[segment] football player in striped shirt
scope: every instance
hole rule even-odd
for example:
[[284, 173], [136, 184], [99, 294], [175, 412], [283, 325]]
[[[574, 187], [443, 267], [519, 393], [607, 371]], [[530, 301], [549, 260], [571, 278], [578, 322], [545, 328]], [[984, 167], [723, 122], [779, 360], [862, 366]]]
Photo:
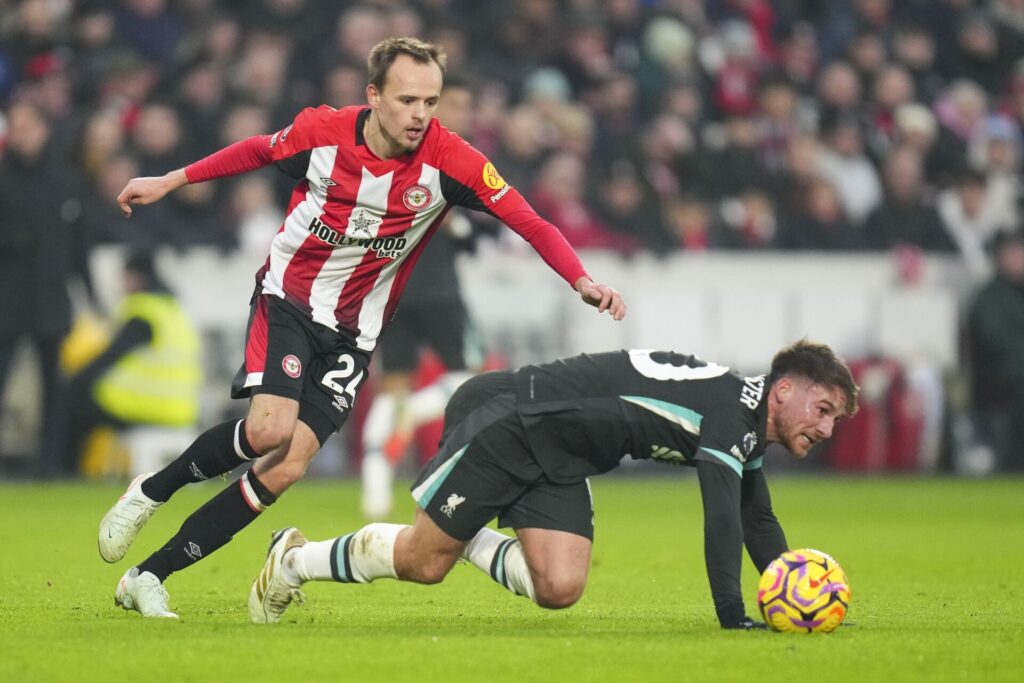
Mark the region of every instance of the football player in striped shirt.
[[392, 38], [375, 45], [368, 59], [367, 106], [309, 108], [299, 113], [292, 124], [274, 134], [245, 139], [165, 176], [132, 179], [116, 199], [127, 217], [135, 206], [152, 204], [181, 186], [239, 174], [273, 164], [299, 178], [266, 262], [257, 274], [243, 363], [232, 387], [232, 396], [251, 400], [247, 418], [218, 425], [201, 435], [178, 459], [156, 474], [139, 476], [100, 522], [99, 552], [107, 562], [119, 562], [154, 511], [184, 485], [222, 474], [247, 461], [255, 461], [245, 475], [193, 513], [166, 544], [122, 576], [115, 593], [116, 603], [148, 617], [173, 617], [163, 583], [171, 573], [185, 569], [225, 544], [302, 476], [320, 446], [347, 420], [381, 331], [392, 316], [412, 267], [451, 207], [460, 206], [492, 214], [526, 239], [549, 265], [589, 304], [621, 321], [627, 306], [615, 289], [594, 282], [557, 228], [541, 218], [483, 155], [433, 118], [442, 92], [446, 56], [435, 46], [412, 38]]

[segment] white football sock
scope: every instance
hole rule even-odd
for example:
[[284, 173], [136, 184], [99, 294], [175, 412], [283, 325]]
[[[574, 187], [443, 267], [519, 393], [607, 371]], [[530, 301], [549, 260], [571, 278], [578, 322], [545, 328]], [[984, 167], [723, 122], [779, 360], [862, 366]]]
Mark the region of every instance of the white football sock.
[[463, 552], [463, 558], [487, 574], [495, 581], [517, 595], [525, 596], [532, 600], [536, 601], [533, 582], [518, 538], [506, 536], [490, 528], [482, 528], [467, 545]]
[[331, 540], [319, 542], [311, 542], [290, 551], [284, 560], [285, 577], [288, 582], [296, 585], [308, 581], [335, 581], [347, 583], [367, 583], [380, 578], [397, 578], [394, 566], [394, 547], [397, 536], [406, 525], [376, 523], [365, 526], [353, 533]]

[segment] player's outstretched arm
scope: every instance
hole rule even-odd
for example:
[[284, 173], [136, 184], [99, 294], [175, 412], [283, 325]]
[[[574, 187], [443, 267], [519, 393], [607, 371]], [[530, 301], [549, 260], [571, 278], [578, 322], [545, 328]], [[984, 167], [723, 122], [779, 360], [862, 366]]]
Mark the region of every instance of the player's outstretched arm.
[[132, 205], [147, 205], [157, 202], [170, 192], [188, 183], [184, 169], [179, 169], [158, 177], [141, 177], [130, 180], [126, 186], [117, 197], [117, 201], [123, 214], [129, 218], [132, 214]]
[[594, 283], [590, 278], [584, 276], [577, 279], [575, 283], [575, 288], [580, 294], [584, 302], [596, 307], [600, 313], [607, 310], [614, 320], [620, 321], [625, 317], [627, 310], [627, 305], [618, 292], [607, 285]]

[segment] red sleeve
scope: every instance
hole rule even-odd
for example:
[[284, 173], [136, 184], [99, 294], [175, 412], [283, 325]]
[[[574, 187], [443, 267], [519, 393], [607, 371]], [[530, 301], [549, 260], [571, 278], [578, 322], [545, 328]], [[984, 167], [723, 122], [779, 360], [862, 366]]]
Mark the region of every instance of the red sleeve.
[[248, 138], [228, 146], [188, 166], [184, 170], [189, 183], [196, 183], [235, 175], [267, 166], [272, 160], [269, 135], [262, 135]]
[[493, 165], [485, 156], [458, 136], [442, 129], [438, 133], [445, 137], [438, 146], [438, 164], [443, 174], [452, 180], [452, 190], [445, 197], [454, 204], [491, 213], [528, 241], [549, 266], [573, 287], [580, 277], [589, 277], [576, 253], [560, 231], [553, 225], [539, 216], [519, 192], [505, 182]]
[[499, 210], [495, 206], [491, 209], [503, 222], [529, 242], [547, 264], [573, 287], [580, 277], [589, 277], [575, 251], [562, 234], [554, 225], [539, 216], [524, 198], [518, 196], [519, 202], [515, 207], [510, 203]]

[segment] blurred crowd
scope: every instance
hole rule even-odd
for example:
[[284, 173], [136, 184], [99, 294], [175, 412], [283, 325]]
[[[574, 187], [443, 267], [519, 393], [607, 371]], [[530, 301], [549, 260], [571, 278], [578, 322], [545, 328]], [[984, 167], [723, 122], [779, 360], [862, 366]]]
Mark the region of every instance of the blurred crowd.
[[288, 0], [0, 0], [0, 138], [10, 152], [22, 118], [40, 116], [49, 123], [49, 155], [79, 200], [64, 220], [76, 222], [77, 241], [215, 245], [261, 251], [276, 230], [289, 183], [271, 174], [190, 187], [146, 212], [144, 231], [118, 220], [112, 199], [130, 176], [163, 174], [242, 138], [281, 129], [304, 106], [364, 103], [366, 53], [383, 36], [416, 35], [445, 46], [451, 71], [472, 82], [478, 95], [470, 138], [575, 246], [618, 250], [793, 249], [885, 249], [898, 245], [959, 254], [980, 281], [990, 270], [989, 247], [996, 233], [1017, 225], [1021, 209], [1020, 172], [1024, 97], [1024, 0], [546, 0], [370, 0], [341, 3]]
[[[574, 246], [622, 253], [718, 250], [891, 250], [945, 253], [958, 259], [978, 286], [993, 277], [993, 247], [1019, 227], [1024, 204], [1020, 178], [1024, 124], [1024, 0], [367, 0], [335, 3], [312, 0], [0, 0], [0, 356], [1, 387], [15, 336], [28, 330], [44, 357], [52, 357], [70, 322], [64, 281], [78, 273], [88, 289], [87, 256], [94, 245], [113, 243], [135, 249], [202, 245], [263, 256], [281, 221], [292, 180], [270, 169], [223, 181], [187, 186], [126, 222], [113, 199], [132, 176], [164, 174], [241, 139], [282, 129], [304, 106], [365, 104], [366, 56], [373, 45], [387, 36], [417, 36], [444, 46], [451, 74], [470, 84], [476, 96], [466, 135]], [[1011, 310], [1024, 310], [1024, 286], [1015, 279], [1009, 290]], [[1014, 352], [1016, 330], [998, 330]]]

